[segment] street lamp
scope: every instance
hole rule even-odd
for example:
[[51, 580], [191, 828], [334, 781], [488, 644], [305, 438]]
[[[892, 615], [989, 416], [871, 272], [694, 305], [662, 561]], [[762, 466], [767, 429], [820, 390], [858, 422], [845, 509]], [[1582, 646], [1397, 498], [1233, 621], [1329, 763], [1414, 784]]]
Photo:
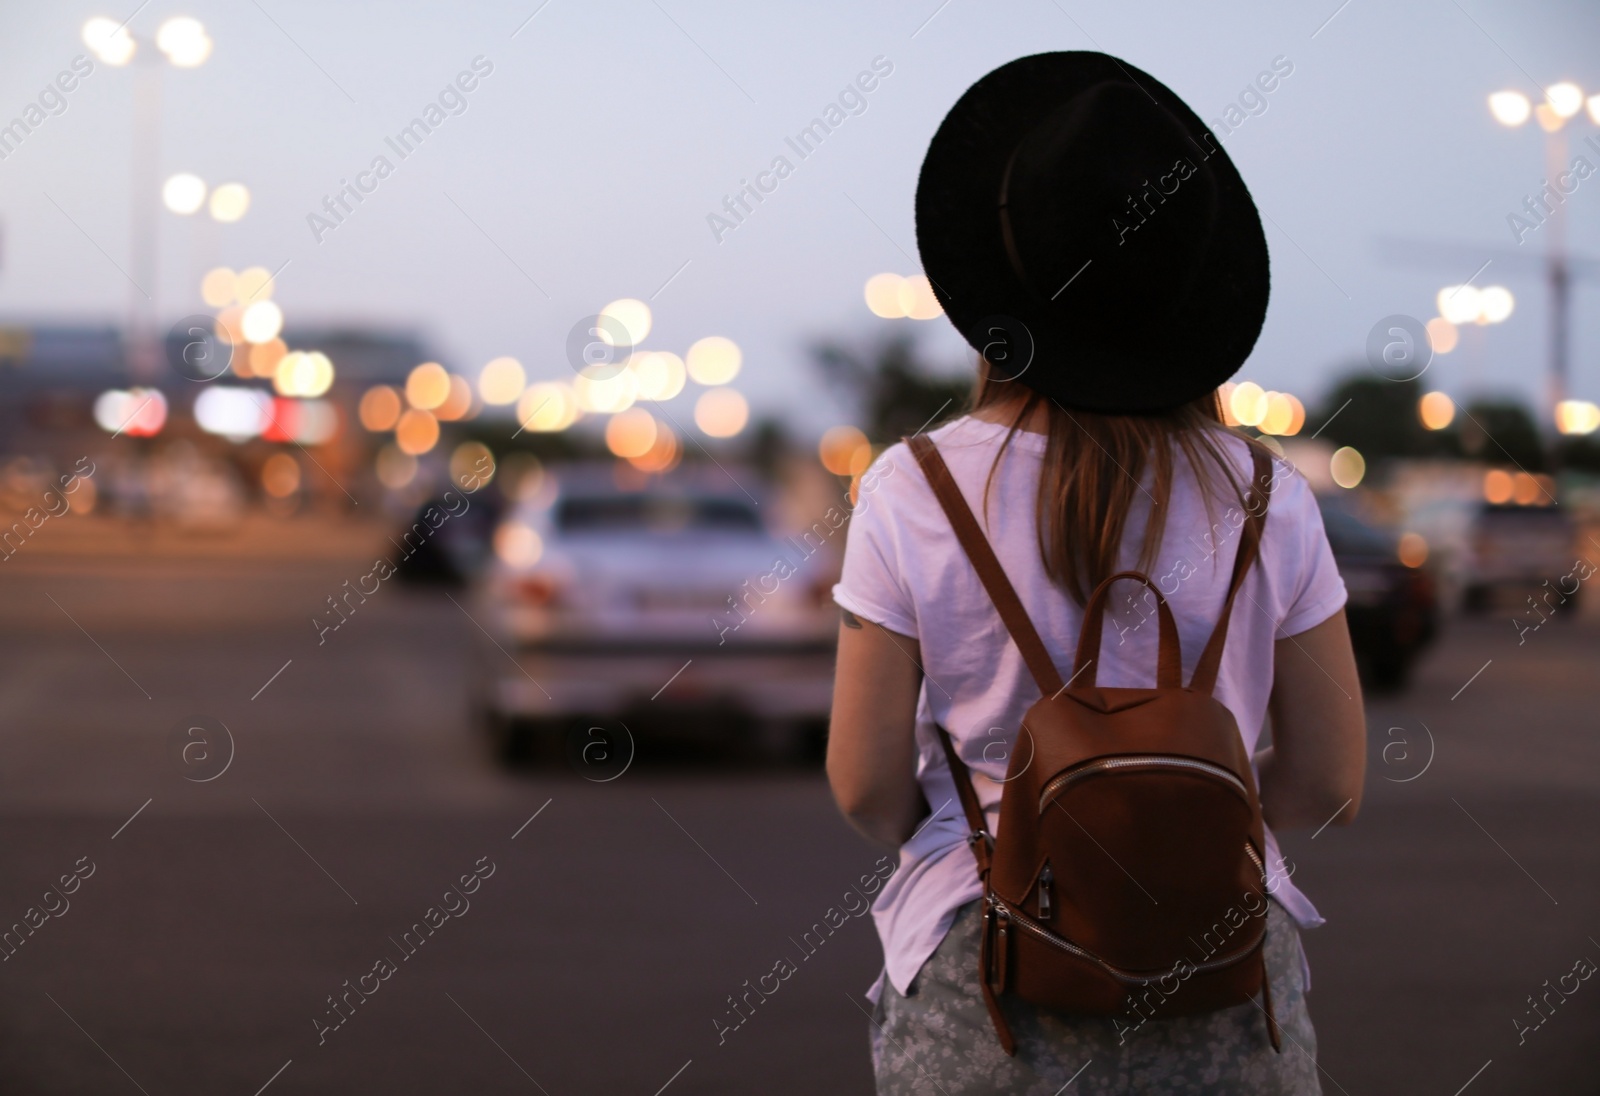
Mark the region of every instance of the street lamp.
[[[1545, 88], [1545, 101], [1534, 105], [1525, 94], [1514, 90], [1497, 91], [1488, 97], [1489, 111], [1497, 122], [1511, 128], [1521, 127], [1532, 116], [1546, 135], [1546, 175], [1541, 192], [1523, 204], [1535, 227], [1543, 227], [1548, 220], [1546, 269], [1551, 301], [1550, 321], [1549, 408], [1552, 414], [1566, 397], [1568, 366], [1570, 291], [1571, 272], [1564, 249], [1565, 199], [1578, 183], [1565, 186], [1562, 180], [1571, 180], [1574, 172], [1568, 165], [1568, 148], [1564, 126], [1586, 108], [1591, 120], [1600, 125], [1600, 94], [1586, 97], [1581, 87], [1570, 81], [1562, 81]], [[1518, 224], [1519, 215], [1513, 214], [1513, 228]]]
[[101, 63], [122, 68], [135, 60], [133, 138], [130, 166], [131, 192], [130, 264], [133, 272], [129, 322], [132, 369], [143, 379], [152, 379], [159, 365], [154, 333], [157, 304], [159, 200], [175, 211], [197, 209], [204, 198], [204, 183], [193, 176], [174, 176], [163, 189], [159, 179], [160, 144], [161, 56], [175, 68], [196, 68], [209, 57], [213, 44], [200, 21], [186, 16], [169, 17], [157, 30], [153, 51], [141, 51], [142, 40], [130, 31], [127, 22], [100, 16], [89, 19], [82, 28], [82, 41]]
[[250, 194], [245, 184], [234, 182], [221, 184], [210, 190], [210, 202], [206, 202], [208, 187], [203, 179], [190, 173], [179, 173], [168, 178], [162, 189], [163, 202], [168, 210], [179, 215], [191, 215], [207, 204], [212, 218], [225, 224], [238, 221], [249, 208]]

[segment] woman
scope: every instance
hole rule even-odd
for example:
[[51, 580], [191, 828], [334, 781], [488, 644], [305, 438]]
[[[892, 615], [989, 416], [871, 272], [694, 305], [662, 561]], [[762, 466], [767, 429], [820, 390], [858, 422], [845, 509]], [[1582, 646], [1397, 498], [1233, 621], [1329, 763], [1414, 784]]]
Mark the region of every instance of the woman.
[[[993, 1027], [979, 966], [986, 886], [973, 857], [1005, 841], [998, 810], [1020, 750], [1016, 732], [1042, 693], [917, 459], [903, 443], [887, 450], [853, 521], [835, 597], [843, 611], [827, 767], [840, 809], [863, 834], [900, 850], [898, 867], [873, 908], [887, 962], [873, 991], [872, 1047], [879, 1093], [1147, 1092], [1306, 1093], [1320, 1092], [1298, 930], [1322, 923], [1270, 831], [1352, 821], [1359, 806], [1364, 770], [1364, 713], [1343, 611], [1345, 595], [1308, 485], [1280, 459], [1273, 467], [1265, 525], [1248, 535], [1254, 443], [1221, 425], [1217, 389], [1247, 358], [1266, 314], [1269, 260], [1258, 216], [1237, 170], [1179, 98], [1148, 75], [1101, 53], [1055, 53], [1023, 58], [984, 76], [951, 110], [932, 142], [919, 180], [916, 229], [925, 269], [949, 318], [981, 355], [972, 411], [928, 434], [1069, 690], [1086, 599], [1104, 580], [1127, 568], [1146, 573], [1174, 614], [1186, 689], [1214, 629], [1224, 637], [1213, 695], [1236, 722], [1265, 818], [1263, 998], [1180, 1015], [1053, 1010], [1001, 993]], [[1159, 645], [1152, 596], [1129, 584], [1114, 587], [1096, 671], [1101, 687], [1148, 687]], [[981, 825], [966, 820], [951, 759], [969, 776]], [[1062, 863], [1052, 885], [1070, 897], [1079, 865]], [[1257, 747], [1268, 712], [1273, 745]], [[1015, 1054], [995, 1035], [1008, 1027]]]

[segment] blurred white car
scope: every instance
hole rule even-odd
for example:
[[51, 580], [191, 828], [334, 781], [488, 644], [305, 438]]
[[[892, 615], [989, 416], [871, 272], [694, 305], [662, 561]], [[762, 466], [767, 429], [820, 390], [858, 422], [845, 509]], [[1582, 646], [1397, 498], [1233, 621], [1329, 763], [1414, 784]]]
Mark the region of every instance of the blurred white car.
[[768, 530], [759, 501], [744, 492], [760, 480], [747, 470], [687, 469], [635, 483], [621, 483], [612, 467], [550, 469], [535, 496], [509, 508], [495, 533], [493, 558], [477, 590], [475, 615], [500, 649], [484, 646], [480, 711], [508, 756], [518, 756], [545, 739], [582, 731], [582, 719], [621, 720], [712, 712], [751, 718], [770, 744], [789, 751], [819, 737], [830, 709], [837, 617], [830, 595], [839, 547], [826, 526], [802, 538], [779, 538]]

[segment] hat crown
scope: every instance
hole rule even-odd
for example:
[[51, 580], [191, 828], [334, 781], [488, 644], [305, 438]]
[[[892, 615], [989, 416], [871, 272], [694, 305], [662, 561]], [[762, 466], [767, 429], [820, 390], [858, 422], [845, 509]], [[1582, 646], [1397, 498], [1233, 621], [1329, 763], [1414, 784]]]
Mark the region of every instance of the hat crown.
[[1010, 375], [1067, 408], [1121, 414], [1162, 412], [1203, 396], [1236, 372], [1249, 355], [1264, 322], [1270, 287], [1269, 257], [1258, 211], [1226, 150], [1212, 142], [1203, 121], [1169, 88], [1126, 62], [1099, 52], [1071, 50], [1018, 58], [985, 75], [963, 94], [937, 129], [923, 163], [916, 198], [917, 241], [924, 268], [947, 317], [979, 353], [993, 353], [998, 331], [1003, 331]]
[[1201, 149], [1175, 115], [1126, 82], [1101, 81], [1051, 111], [1017, 143], [1003, 176], [999, 199], [1002, 237], [1014, 270], [1037, 299], [1036, 304], [1064, 320], [1095, 317], [1108, 307], [1137, 301], [1148, 323], [1180, 314], [1203, 267], [1214, 229], [1218, 198], [1217, 185]]

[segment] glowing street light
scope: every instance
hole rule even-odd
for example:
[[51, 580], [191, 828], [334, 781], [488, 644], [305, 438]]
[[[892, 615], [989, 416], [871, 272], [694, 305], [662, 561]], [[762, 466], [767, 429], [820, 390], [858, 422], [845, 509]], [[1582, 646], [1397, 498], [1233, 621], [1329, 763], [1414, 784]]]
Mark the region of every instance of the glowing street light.
[[1526, 122], [1531, 112], [1530, 100], [1520, 92], [1512, 90], [1506, 90], [1491, 94], [1488, 98], [1490, 111], [1495, 120], [1504, 125], [1511, 127], [1519, 126]]
[[1546, 95], [1548, 104], [1553, 112], [1560, 118], [1564, 120], [1575, 115], [1584, 107], [1584, 96], [1582, 90], [1575, 84], [1569, 81], [1564, 81], [1546, 88]]
[[184, 16], [170, 18], [164, 22], [157, 32], [156, 45], [167, 57], [170, 63], [178, 67], [189, 68], [197, 67], [209, 57], [213, 43], [198, 20]]
[[1491, 286], [1479, 289], [1470, 285], [1445, 286], [1437, 294], [1436, 301], [1441, 317], [1453, 325], [1473, 323], [1481, 325], [1501, 323], [1508, 318], [1514, 310], [1515, 300], [1509, 290], [1501, 286]]
[[206, 183], [198, 176], [188, 173], [177, 173], [166, 179], [162, 192], [163, 201], [167, 209], [176, 214], [189, 215], [197, 211], [204, 202], [208, 189]]
[[[214, 44], [199, 21], [187, 16], [174, 16], [161, 24], [153, 41], [154, 51], [146, 51], [133, 79], [132, 144], [135, 151], [130, 178], [130, 289], [128, 313], [131, 370], [134, 376], [149, 379], [158, 371], [161, 357], [154, 328], [160, 307], [156, 292], [159, 281], [159, 197], [170, 210], [183, 214], [195, 212], [205, 197], [204, 182], [192, 176], [174, 176], [162, 187], [157, 151], [160, 147], [161, 84], [166, 67], [160, 60], [163, 55], [172, 67], [192, 69], [206, 62]], [[81, 30], [82, 41], [97, 60], [110, 67], [123, 67], [140, 57], [140, 41], [127, 27], [131, 17], [120, 21], [103, 15], [87, 19]], [[224, 211], [236, 210], [233, 216], [218, 215], [218, 195], [212, 192], [212, 213], [220, 220], [238, 220], [248, 203], [247, 192], [243, 203], [223, 204]]]
[[87, 21], [82, 29], [82, 41], [101, 62], [114, 67], [120, 67], [130, 62], [136, 52], [137, 44], [125, 24], [101, 15]]

